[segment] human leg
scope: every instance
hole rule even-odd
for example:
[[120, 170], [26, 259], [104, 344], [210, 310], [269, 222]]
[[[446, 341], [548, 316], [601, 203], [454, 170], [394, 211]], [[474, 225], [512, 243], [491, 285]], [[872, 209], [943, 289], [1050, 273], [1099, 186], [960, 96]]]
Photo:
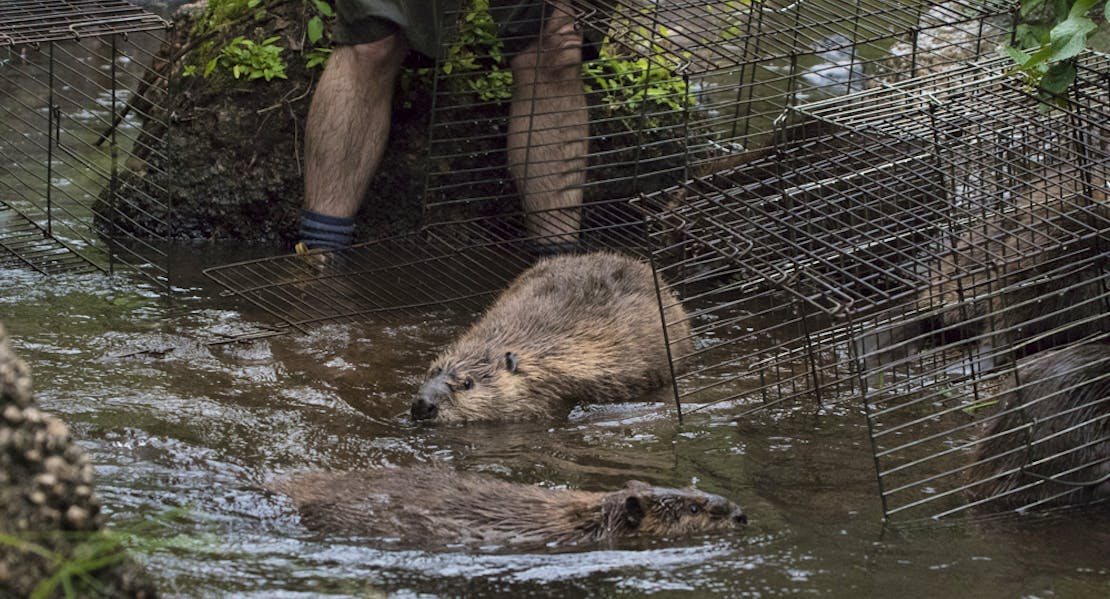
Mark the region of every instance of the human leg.
[[573, 244], [577, 241], [588, 148], [588, 115], [581, 74], [583, 35], [577, 27], [568, 0], [552, 0], [552, 10], [547, 11], [539, 36], [510, 60], [514, 78], [508, 134], [508, 167], [523, 198], [527, 231], [544, 248]]
[[305, 153], [306, 157], [304, 211], [301, 226], [301, 240], [310, 248], [330, 249], [349, 245], [355, 215], [384, 153], [390, 127], [394, 83], [407, 50], [407, 44], [402, 34], [397, 33], [376, 41], [336, 47], [315, 91], [306, 123]]

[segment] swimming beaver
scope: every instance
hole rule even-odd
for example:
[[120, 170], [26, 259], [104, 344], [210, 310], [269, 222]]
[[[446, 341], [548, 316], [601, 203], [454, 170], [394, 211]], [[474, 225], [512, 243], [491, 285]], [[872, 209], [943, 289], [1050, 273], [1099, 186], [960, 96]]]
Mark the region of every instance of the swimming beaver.
[[[671, 378], [652, 269], [649, 265], [613, 252], [598, 252], [582, 255], [562, 255], [542, 259], [523, 273], [501, 295], [480, 320], [435, 359], [410, 409], [415, 420], [461, 421], [466, 420], [507, 420], [556, 416], [578, 401], [609, 402], [631, 400], [670, 382]], [[685, 311], [670, 289], [663, 285], [660, 294], [667, 309], [668, 333], [672, 348], [679, 356], [693, 351]]]
[[291, 496], [306, 527], [324, 533], [394, 538], [411, 545], [579, 545], [626, 537], [670, 538], [690, 534], [734, 529], [748, 522], [740, 507], [719, 496], [697, 491], [655, 487], [632, 480], [622, 489], [606, 493], [550, 488], [507, 482], [482, 474], [460, 473], [438, 466], [342, 472], [312, 472], [277, 483], [275, 489]]
[[[976, 447], [973, 466], [967, 470], [971, 481], [986, 481], [968, 488], [973, 499], [992, 499], [1012, 508], [1030, 507], [1034, 503], [1045, 506], [1084, 504], [1096, 499], [1110, 496], [1110, 344], [1088, 344], [1037, 354], [1019, 362], [1015, 373], [1021, 385], [1009, 389], [1000, 397], [1001, 411]], [[1041, 477], [1056, 477], [1063, 483], [1047, 481]]]
[[975, 340], [984, 351], [983, 366], [988, 369], [1037, 352], [1079, 341], [1094, 331], [1110, 332], [1110, 320], [1104, 288], [1105, 251], [1110, 243], [1110, 212], [1103, 191], [1095, 190], [1093, 203], [1078, 199], [1075, 204], [1050, 203], [1036, 195], [1012, 216], [996, 218], [962, 232], [952, 249], [935, 259], [931, 284], [919, 292], [915, 307], [925, 315], [906, 321], [888, 329], [871, 331], [863, 337], [861, 347], [869, 367], [911, 355], [922, 344], [942, 345], [954, 342]]

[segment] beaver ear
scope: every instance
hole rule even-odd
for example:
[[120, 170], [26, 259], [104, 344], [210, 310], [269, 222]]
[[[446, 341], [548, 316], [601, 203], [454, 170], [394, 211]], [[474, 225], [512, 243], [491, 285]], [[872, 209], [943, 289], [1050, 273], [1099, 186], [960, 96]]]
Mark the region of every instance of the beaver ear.
[[518, 365], [518, 359], [517, 355], [513, 352], [506, 352], [505, 357], [505, 365], [507, 370], [511, 373], [516, 373]]
[[633, 529], [638, 528], [645, 514], [641, 499], [635, 495], [629, 495], [624, 502], [624, 509], [622, 515], [627, 525]]

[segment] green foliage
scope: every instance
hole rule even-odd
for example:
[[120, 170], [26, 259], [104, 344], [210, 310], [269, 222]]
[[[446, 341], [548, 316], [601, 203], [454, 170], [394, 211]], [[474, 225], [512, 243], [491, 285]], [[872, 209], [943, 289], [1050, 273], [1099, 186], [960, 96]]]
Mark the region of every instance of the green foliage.
[[250, 79], [264, 78], [267, 82], [275, 78], [286, 78], [285, 71], [286, 65], [280, 54], [285, 49], [273, 43], [280, 39], [276, 36], [268, 38], [258, 44], [239, 35], [226, 45], [218, 56], [211, 59], [206, 66], [203, 76], [208, 77], [219, 66], [230, 71], [236, 79], [243, 77]]
[[253, 11], [255, 11], [254, 18], [259, 19], [265, 16], [265, 8], [258, 8], [263, 5], [263, 0], [209, 0], [204, 15], [197, 21], [194, 34], [202, 35], [219, 29], [227, 24], [247, 16]]
[[[210, 42], [200, 45], [201, 62], [204, 66], [203, 75], [207, 77], [218, 69], [224, 69], [237, 79], [284, 79], [287, 65], [281, 55], [286, 48], [280, 41], [281, 37], [271, 37], [258, 44], [239, 35], [226, 43]], [[282, 0], [210, 0], [202, 17], [198, 19], [194, 32], [195, 36], [215, 35], [230, 28], [230, 24], [246, 19], [263, 20], [271, 14], [269, 9]], [[305, 43], [302, 52], [307, 68], [323, 68], [331, 54], [331, 37], [329, 31], [336, 14], [330, 0], [300, 0], [304, 3], [306, 19], [304, 26]], [[183, 67], [182, 76], [196, 76], [198, 69], [197, 63]]]
[[[71, 532], [55, 531], [14, 535], [0, 532], [0, 545], [20, 553], [32, 554], [46, 561], [53, 571], [52, 576], [40, 581], [28, 599], [43, 599], [56, 596], [59, 587], [67, 599], [82, 597], [107, 597], [107, 593], [96, 574], [104, 568], [124, 562], [132, 551], [148, 553], [166, 547], [187, 547], [198, 544], [196, 539], [161, 538], [167, 525], [186, 516], [187, 508], [175, 508], [132, 525], [121, 531], [107, 530], [92, 532]], [[50, 550], [47, 544], [57, 545], [73, 548], [67, 555]]]
[[585, 84], [587, 91], [600, 90], [610, 112], [636, 112], [644, 102], [650, 102], [671, 110], [681, 110], [692, 104], [693, 100], [689, 93], [687, 82], [682, 78], [674, 75], [670, 66], [661, 62], [662, 53], [655, 53], [653, 59], [641, 58], [626, 58], [613, 55], [608, 48], [602, 48], [600, 60], [584, 65]]
[[311, 5], [317, 14], [310, 17], [306, 24], [306, 35], [309, 46], [304, 53], [307, 68], [323, 68], [332, 53], [329, 29], [336, 16], [334, 8], [324, 0], [312, 0]]
[[[670, 56], [658, 44], [651, 48], [652, 60], [618, 55], [607, 43], [601, 50], [601, 59], [582, 66], [586, 92], [600, 91], [609, 110], [614, 113], [635, 113], [646, 101], [673, 110], [685, 109], [691, 102], [686, 83], [681, 77], [671, 74], [676, 65], [662, 62], [664, 56]], [[452, 85], [463, 86], [483, 102], [502, 102], [511, 98], [512, 74], [505, 64], [504, 45], [498, 33], [497, 26], [488, 11], [490, 0], [474, 0], [459, 25], [459, 34], [441, 64], [442, 73], [452, 76]], [[723, 9], [737, 10], [748, 7], [748, 0], [722, 2]], [[663, 38], [669, 33], [660, 25], [658, 32]], [[650, 31], [639, 37], [650, 39]], [[431, 75], [426, 71], [417, 75]]]
[[[1017, 65], [1013, 72], [1023, 77], [1048, 95], [1061, 95], [1076, 78], [1075, 58], [1087, 47], [1088, 37], [1098, 29], [1097, 24], [1089, 15], [1100, 0], [1022, 0], [1019, 14], [1021, 21], [1015, 29], [1015, 45], [1006, 48], [1007, 53]], [[1110, 3], [1100, 13], [1104, 20], [1110, 20]]]
[[512, 73], [503, 67], [503, 43], [498, 33], [496, 24], [489, 12], [489, 0], [475, 0], [459, 24], [458, 37], [450, 47], [441, 65], [442, 73], [458, 76], [456, 80], [465, 82], [466, 89], [474, 93], [480, 101], [486, 102], [507, 100], [511, 97]]

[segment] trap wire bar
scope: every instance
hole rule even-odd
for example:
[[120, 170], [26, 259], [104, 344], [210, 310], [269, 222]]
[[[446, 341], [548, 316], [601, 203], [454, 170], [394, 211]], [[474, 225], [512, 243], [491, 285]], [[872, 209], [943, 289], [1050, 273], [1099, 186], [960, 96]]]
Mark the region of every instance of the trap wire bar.
[[[649, 222], [653, 264], [684, 298], [698, 344], [690, 356], [675, 356], [679, 398], [687, 413], [704, 405], [733, 401], [741, 411], [864, 400], [886, 518], [904, 520], [1063, 506], [1085, 502], [1110, 471], [1105, 380], [1110, 369], [1099, 354], [1110, 342], [1110, 64], [1104, 54], [1088, 53], [1079, 61], [1077, 83], [1066, 97], [1047, 102], [1007, 75], [1007, 60], [987, 60], [913, 79], [889, 82], [835, 99], [795, 107], [794, 113], [829, 125], [816, 136], [782, 137], [770, 153], [640, 198]], [[1056, 399], [1035, 402], [1029, 395], [1048, 395]]]
[[[520, 207], [522, 195], [547, 208], [542, 192], [557, 189], [591, 202], [648, 193], [750, 160], [753, 154], [776, 144], [784, 133], [807, 125], [792, 118], [776, 130], [775, 124], [790, 106], [859, 91], [874, 81], [894, 81], [990, 54], [1006, 39], [1017, 2], [929, 2], [899, 4], [865, 1], [827, 5], [811, 2], [639, 2], [635, 0], [578, 0], [558, 5], [570, 11], [587, 41], [602, 38], [597, 57], [585, 62], [579, 86], [585, 87], [585, 106], [569, 87], [546, 99], [540, 90], [556, 68], [542, 63], [528, 69], [514, 49], [528, 45], [531, 33], [496, 42], [489, 49], [474, 41], [496, 37], [493, 21], [462, 11], [440, 15], [443, 45], [434, 76], [422, 223], [438, 223]], [[530, 115], [509, 116], [513, 98], [531, 100]], [[549, 12], [521, 29], [540, 29], [558, 13]]]
[[[122, 1], [16, 1], [0, 4], [0, 156], [0, 205], [22, 218], [6, 220], [7, 224], [31, 222], [45, 237], [78, 256], [80, 260], [55, 261], [51, 271], [66, 270], [65, 265], [84, 262], [109, 273], [123, 266], [166, 286], [168, 261], [160, 242], [165, 233], [127, 225], [137, 212], [155, 213], [154, 219], [167, 222], [170, 207], [157, 191], [132, 190], [134, 174], [151, 168], [146, 159], [164, 151], [154, 134], [159, 128], [148, 122], [144, 131], [140, 121], [150, 120], [167, 87], [167, 69], [155, 58], [169, 24], [159, 17]], [[18, 253], [31, 246], [7, 243], [8, 251]]]
[[164, 29], [167, 25], [163, 19], [123, 0], [6, 0], [0, 8], [0, 48], [57, 41], [75, 41], [83, 38], [114, 35]]

